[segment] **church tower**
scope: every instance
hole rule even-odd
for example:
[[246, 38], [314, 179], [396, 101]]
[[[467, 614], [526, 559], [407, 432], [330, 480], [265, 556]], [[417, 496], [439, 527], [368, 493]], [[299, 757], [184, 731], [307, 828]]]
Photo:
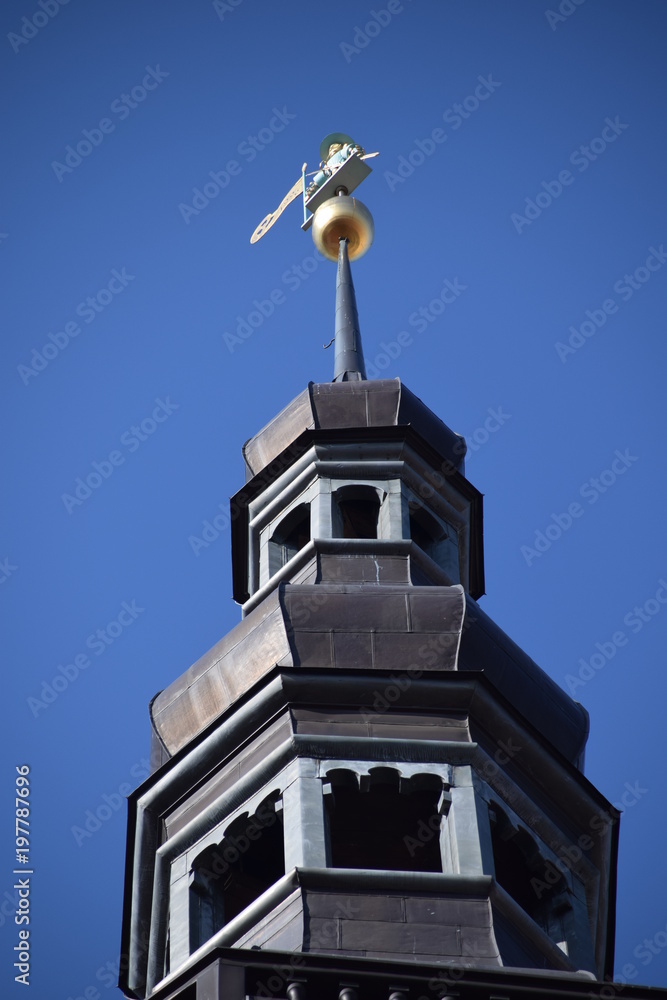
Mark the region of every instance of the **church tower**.
[[[243, 612], [240, 623], [152, 701], [152, 774], [130, 797], [120, 986], [127, 997], [155, 1000], [243, 1000], [248, 996], [290, 1000], [510, 1000], [520, 997], [606, 997], [612, 973], [618, 814], [582, 773], [589, 718], [478, 606], [484, 587], [482, 496], [464, 475], [465, 443], [399, 380], [366, 380], [350, 264], [355, 234], [340, 233], [342, 208], [326, 236], [337, 257], [334, 380], [310, 384], [243, 447], [247, 481], [231, 500], [233, 593]], [[637, 987], [623, 987], [624, 996], [645, 997]], [[354, 201], [343, 189], [340, 205]]]

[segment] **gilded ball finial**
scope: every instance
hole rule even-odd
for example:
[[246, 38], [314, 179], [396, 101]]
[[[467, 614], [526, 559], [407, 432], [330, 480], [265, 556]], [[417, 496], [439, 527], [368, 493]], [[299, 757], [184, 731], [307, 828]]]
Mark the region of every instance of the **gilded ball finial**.
[[329, 199], [319, 206], [315, 212], [312, 224], [312, 233], [314, 244], [323, 256], [332, 261], [337, 261], [339, 250], [339, 240], [345, 237], [348, 241], [348, 255], [350, 260], [358, 259], [365, 254], [372, 244], [374, 236], [374, 223], [370, 212], [362, 202], [348, 195], [340, 195]]

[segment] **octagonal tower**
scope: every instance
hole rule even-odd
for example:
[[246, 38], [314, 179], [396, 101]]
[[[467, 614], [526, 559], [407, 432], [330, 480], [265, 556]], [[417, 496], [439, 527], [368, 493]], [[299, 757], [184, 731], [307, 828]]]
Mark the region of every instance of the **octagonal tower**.
[[243, 447], [247, 482], [231, 500], [234, 597], [243, 610], [240, 623], [151, 703], [153, 773], [130, 798], [130, 804], [121, 986], [128, 997], [197, 1000], [247, 996], [367, 998], [509, 997], [515, 989], [588, 997], [612, 971], [618, 815], [582, 772], [588, 715], [478, 607], [484, 584], [481, 495], [464, 475], [465, 443], [398, 380], [367, 381], [344, 239], [339, 254], [334, 382], [312, 383]]

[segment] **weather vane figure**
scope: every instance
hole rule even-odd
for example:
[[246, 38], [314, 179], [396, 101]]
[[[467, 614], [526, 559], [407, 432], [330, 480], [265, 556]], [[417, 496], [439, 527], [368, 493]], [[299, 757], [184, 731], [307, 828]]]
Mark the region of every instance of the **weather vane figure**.
[[251, 236], [250, 242], [255, 243], [272, 227], [287, 206], [301, 194], [303, 202], [303, 222], [301, 228], [305, 231], [312, 226], [314, 243], [319, 251], [331, 261], [339, 260], [339, 240], [346, 239], [349, 259], [353, 260], [362, 256], [372, 244], [374, 233], [372, 216], [366, 207], [357, 199], [350, 197], [351, 193], [372, 171], [366, 161], [378, 155], [377, 151], [369, 154], [347, 134], [336, 132], [327, 136], [320, 145], [321, 161], [318, 170], [307, 173], [307, 163], [303, 164], [301, 177], [284, 197], [277, 210], [267, 215], [259, 224]]

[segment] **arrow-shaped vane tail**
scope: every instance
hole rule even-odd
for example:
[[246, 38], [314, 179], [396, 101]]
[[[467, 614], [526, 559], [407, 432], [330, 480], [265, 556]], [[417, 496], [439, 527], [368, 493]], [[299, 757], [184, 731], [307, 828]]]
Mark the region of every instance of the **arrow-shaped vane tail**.
[[253, 233], [250, 239], [251, 244], [256, 243], [274, 224], [287, 206], [302, 192], [303, 182], [303, 178], [300, 177], [283, 199], [276, 211], [266, 216], [259, 224]]

